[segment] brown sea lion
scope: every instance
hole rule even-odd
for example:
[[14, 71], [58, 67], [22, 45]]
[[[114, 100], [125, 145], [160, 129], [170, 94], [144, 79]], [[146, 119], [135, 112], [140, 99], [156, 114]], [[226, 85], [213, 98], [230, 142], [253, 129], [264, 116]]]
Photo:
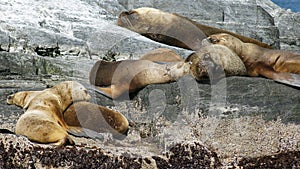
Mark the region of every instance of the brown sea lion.
[[[83, 102], [77, 102], [72, 104], [63, 114], [65, 121], [67, 125], [86, 129], [89, 129], [98, 133], [102, 133], [106, 132], [111, 133], [114, 135], [112, 136], [118, 137], [122, 135], [126, 135], [129, 128], [129, 124], [128, 121], [125, 116], [118, 112], [99, 105], [88, 102], [81, 101]], [[75, 133], [75, 135], [77, 134], [79, 133]]]
[[185, 17], [175, 14], [168, 13], [157, 9], [144, 7], [127, 11], [120, 13], [119, 17], [117, 21], [117, 25], [121, 26], [141, 34], [153, 40], [170, 45], [192, 50], [196, 51], [202, 47], [201, 41], [210, 35], [218, 33], [227, 33], [232, 35], [240, 39], [244, 42], [254, 43], [260, 46], [267, 48], [271, 48], [270, 46], [257, 40], [224, 30], [204, 25], [191, 20]]
[[112, 98], [117, 98], [125, 92], [132, 92], [144, 87], [150, 84], [154, 84], [171, 82], [176, 80], [180, 77], [184, 75], [189, 73], [189, 69], [190, 65], [184, 62], [175, 62], [157, 63], [152, 61], [146, 60], [124, 60], [122, 61], [112, 62], [100, 61], [96, 62], [90, 72], [90, 84], [97, 86], [109, 86], [107, 87], [96, 87], [102, 92], [100, 93]]
[[51, 143], [55, 145], [63, 145], [67, 143], [73, 144], [73, 141], [67, 133], [68, 127], [65, 122], [63, 118], [63, 111], [74, 102], [79, 101], [87, 101], [91, 98], [84, 86], [77, 82], [71, 81], [66, 81], [58, 84], [51, 88], [46, 89], [40, 92], [25, 91], [19, 92], [8, 97], [7, 102], [9, 104], [15, 104], [20, 106], [26, 109], [25, 113], [21, 115], [17, 122], [16, 127], [15, 133], [21, 135], [27, 136], [29, 140], [41, 143]]
[[183, 58], [177, 54], [177, 53], [170, 49], [166, 48], [157, 48], [157, 49], [150, 51], [147, 53], [141, 56], [140, 60], [147, 60], [161, 62], [172, 62], [183, 61]]
[[235, 52], [239, 56], [246, 66], [248, 76], [263, 76], [284, 83], [300, 87], [300, 54], [290, 52], [281, 50], [275, 50], [264, 48], [252, 43], [243, 43], [240, 39], [228, 34], [223, 33], [219, 34], [211, 35], [208, 39], [214, 44], [218, 44], [223, 45], [229, 48]]
[[[112, 63], [113, 62], [99, 61], [94, 64], [94, 65], [90, 71], [90, 80], [91, 84], [99, 86], [107, 86], [111, 85], [112, 79], [113, 76], [116, 68], [118, 67], [121, 62], [120, 61]], [[159, 48], [150, 51], [141, 56], [139, 60], [147, 60], [157, 62], [172, 62], [183, 61], [183, 60], [177, 53], [172, 50], [165, 48]], [[143, 61], [139, 62], [142, 63]]]
[[191, 73], [196, 80], [200, 81], [205, 79], [206, 77], [220, 79], [218, 78], [222, 78], [223, 75], [229, 76], [238, 75], [246, 75], [247, 73], [244, 63], [241, 60], [238, 55], [228, 48], [222, 45], [208, 45], [204, 47], [188, 56], [185, 61], [191, 63], [190, 69]]

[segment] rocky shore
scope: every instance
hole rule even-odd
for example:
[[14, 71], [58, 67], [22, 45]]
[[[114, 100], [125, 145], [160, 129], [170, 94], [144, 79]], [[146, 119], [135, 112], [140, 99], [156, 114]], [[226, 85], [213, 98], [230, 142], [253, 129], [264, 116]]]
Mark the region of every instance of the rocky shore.
[[[90, 90], [94, 102], [122, 112], [129, 120], [131, 126], [127, 137], [123, 140], [114, 140], [110, 134], [103, 134], [101, 139], [95, 139], [73, 137], [77, 145], [57, 148], [50, 145], [31, 143], [26, 137], [0, 133], [0, 168], [235, 168], [300, 168], [300, 162], [300, 90], [264, 78], [236, 77], [225, 78], [211, 85], [209, 81], [198, 83], [190, 77], [183, 77], [175, 83], [151, 85], [127, 97], [127, 99], [111, 100]], [[89, 70], [98, 59], [114, 60], [127, 59], [137, 59], [141, 54], [159, 47], [166, 47], [174, 50], [184, 58], [192, 51], [172, 47], [152, 41], [135, 33], [114, 25], [119, 13], [123, 10], [145, 6], [158, 8], [165, 11], [178, 13], [202, 23], [236, 32], [262, 41], [275, 47], [300, 53], [300, 13], [293, 13], [280, 8], [268, 0], [251, 1], [247, 0], [185, 1], [165, 1], [95, 0], [72, 0], [65, 2], [55, 0], [47, 1], [37, 1], [1, 0], [0, 6], [0, 128], [14, 131], [17, 119], [24, 112], [20, 108], [6, 104], [6, 96], [17, 91], [43, 89], [65, 80], [76, 80], [89, 87], [88, 82]]]

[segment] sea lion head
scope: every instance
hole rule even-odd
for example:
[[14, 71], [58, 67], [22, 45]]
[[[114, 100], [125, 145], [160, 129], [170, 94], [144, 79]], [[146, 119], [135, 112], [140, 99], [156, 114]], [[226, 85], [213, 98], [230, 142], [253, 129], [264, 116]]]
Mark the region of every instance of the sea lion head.
[[223, 45], [227, 47], [232, 50], [239, 55], [241, 54], [242, 50], [242, 46], [243, 42], [239, 39], [229, 34], [223, 33], [219, 33], [221, 34], [216, 34], [210, 35], [208, 39], [212, 44], [216, 44]]
[[26, 109], [28, 106], [30, 102], [34, 97], [40, 93], [42, 92], [40, 91], [20, 91], [22, 92], [18, 92], [14, 94], [8, 96], [7, 99], [7, 104], [13, 104]]
[[27, 93], [25, 92], [17, 92], [17, 93], [9, 95], [7, 98], [7, 104], [14, 104], [18, 106], [22, 107], [24, 106], [24, 102], [27, 95]]
[[195, 52], [191, 54], [191, 55], [187, 57], [186, 62], [190, 62], [191, 66], [190, 67], [190, 72], [193, 77], [198, 81], [210, 79], [213, 76], [214, 79], [219, 78], [221, 78], [221, 76], [219, 77], [217, 75], [221, 74], [217, 72], [224, 72], [223, 68], [212, 59], [210, 53], [205, 53]]
[[122, 12], [119, 16], [117, 21], [117, 25], [138, 33], [155, 41], [163, 43], [168, 45], [175, 46], [187, 49], [197, 50], [197, 49], [201, 48], [201, 44], [199, 43], [202, 39], [207, 37], [205, 33], [192, 21], [182, 16], [176, 14], [165, 12], [154, 8], [142, 7], [144, 8], [139, 8], [128, 11]]
[[61, 101], [67, 104], [78, 101], [88, 101], [92, 98], [91, 97], [88, 93], [87, 89], [81, 84], [75, 81], [65, 81], [56, 85], [49, 89], [54, 94], [58, 95], [62, 99]]
[[117, 21], [117, 25], [123, 27], [124, 27], [133, 31], [140, 33], [140, 34], [149, 33], [153, 30], [156, 30], [153, 32], [155, 32], [162, 29], [161, 25], [163, 25], [161, 23], [165, 24], [167, 22], [172, 18], [170, 14], [164, 12], [157, 9], [145, 7], [141, 7], [143, 8], [139, 8], [128, 11], [124, 11], [120, 13]]

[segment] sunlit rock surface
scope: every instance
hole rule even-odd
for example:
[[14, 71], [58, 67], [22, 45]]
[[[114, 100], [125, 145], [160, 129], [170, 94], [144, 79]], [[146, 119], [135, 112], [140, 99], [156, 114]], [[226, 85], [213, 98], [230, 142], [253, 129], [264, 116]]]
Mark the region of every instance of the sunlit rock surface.
[[[209, 81], [198, 83], [188, 76], [180, 79], [175, 83], [151, 85], [129, 96], [124, 95], [125, 100], [111, 100], [90, 90], [94, 102], [122, 112], [129, 119], [131, 126], [127, 137], [123, 140], [115, 140], [108, 134], [97, 140], [74, 137], [77, 146], [55, 149], [50, 146], [32, 143], [23, 137], [7, 134], [0, 134], [0, 168], [39, 168], [43, 167], [102, 168], [223, 168], [235, 166], [271, 168], [283, 166], [299, 168], [300, 114], [300, 93], [299, 89], [277, 83], [264, 78], [236, 77], [224, 78], [210, 86]], [[74, 80], [79, 81], [88, 87], [88, 76], [90, 69], [98, 59], [116, 60], [125, 59], [136, 59], [145, 52], [160, 47], [166, 47], [176, 50], [183, 58], [192, 52], [157, 43], [135, 33], [115, 25], [115, 21], [121, 11], [144, 6], [154, 7], [170, 12], [175, 12], [202, 23], [232, 31], [255, 38], [278, 48], [299, 52], [300, 47], [299, 32], [299, 14], [281, 9], [269, 0], [253, 0], [179, 1], [175, 0], [171, 1], [89, 0], [52, 1], [20, 0], [0, 0], [0, 128], [14, 130], [17, 119], [24, 112], [19, 107], [6, 105], [6, 97], [12, 93], [24, 90], [42, 90], [64, 80]]]

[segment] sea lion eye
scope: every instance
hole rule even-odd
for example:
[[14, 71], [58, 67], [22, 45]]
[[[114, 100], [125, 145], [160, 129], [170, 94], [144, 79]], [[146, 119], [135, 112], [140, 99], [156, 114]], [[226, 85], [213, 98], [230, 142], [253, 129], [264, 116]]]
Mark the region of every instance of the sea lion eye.
[[208, 39], [211, 43], [215, 44], [219, 42], [219, 39], [215, 38], [213, 38], [209, 37]]
[[129, 15], [134, 14], [138, 12], [131, 10], [126, 13]]
[[10, 95], [6, 98], [9, 100], [13, 99], [13, 95]]

